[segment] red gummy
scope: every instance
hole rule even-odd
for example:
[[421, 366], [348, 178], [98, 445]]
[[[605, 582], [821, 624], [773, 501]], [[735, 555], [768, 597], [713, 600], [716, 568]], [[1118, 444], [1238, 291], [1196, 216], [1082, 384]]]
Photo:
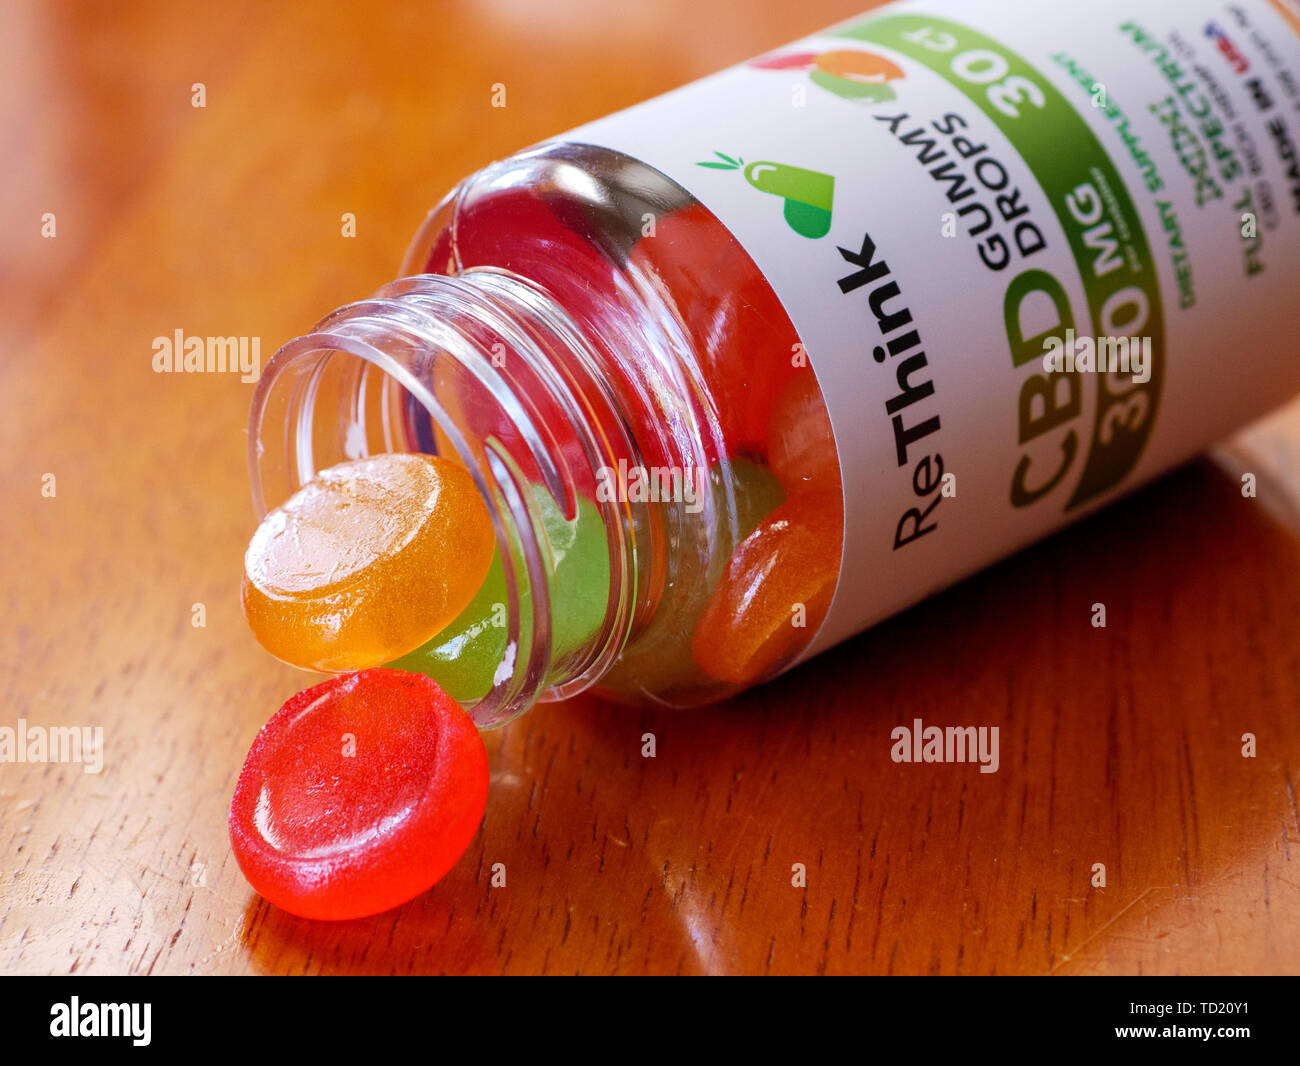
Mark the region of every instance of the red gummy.
[[[703, 205], [696, 203], [659, 217], [654, 235], [638, 239], [629, 251], [629, 262], [651, 279], [649, 283], [673, 305], [698, 357], [702, 384], [716, 404], [725, 454], [765, 457], [768, 426], [779, 394], [806, 364], [806, 358], [796, 362], [798, 337], [781, 303], [760, 270], [723, 224]], [[465, 207], [454, 231], [446, 229], [431, 249], [426, 270], [450, 274], [474, 266], [491, 265], [543, 280], [576, 319], [616, 337], [627, 330], [627, 323], [610, 317], [609, 307], [619, 307], [625, 299], [617, 268], [582, 231], [591, 221], [564, 216], [564, 205], [549, 203], [532, 191], [497, 190], [483, 205]], [[672, 460], [656, 446], [666, 414], [647, 409], [644, 414], [657, 424], [633, 426], [644, 465], [669, 465]], [[530, 397], [544, 425], [557, 436], [557, 450], [568, 450], [567, 416], [549, 408], [545, 397]], [[606, 372], [631, 375], [620, 387], [633, 393], [645, 387], [632, 370], [612, 364]], [[712, 438], [704, 440], [705, 458], [711, 464], [721, 458]], [[620, 426], [610, 423], [605, 437], [617, 441]], [[584, 468], [579, 449], [575, 450], [574, 470]], [[511, 428], [503, 426], [497, 434], [506, 440]]]
[[[523, 277], [543, 280], [571, 316], [594, 330], [619, 334], [619, 326], [609, 322], [609, 307], [621, 307], [623, 301], [616, 267], [582, 231], [583, 219], [562, 217], [562, 207], [527, 189], [496, 190], [484, 203], [463, 206], [455, 227], [447, 227], [434, 242], [425, 269], [434, 274], [453, 274], [475, 267], [503, 268]], [[527, 397], [536, 422], [552, 436], [552, 451], [564, 454], [583, 494], [594, 496], [597, 486], [594, 478], [581, 478], [589, 463], [582, 442], [573, 429], [570, 414], [544, 392], [534, 392]], [[616, 451], [624, 428], [602, 399], [594, 397], [587, 414], [597, 422], [607, 445]], [[638, 439], [645, 465], [669, 465], [669, 457], [654, 446], [658, 435], [641, 432]], [[517, 438], [518, 428], [508, 421], [479, 431], [483, 436], [494, 435], [508, 444]], [[632, 453], [611, 456], [637, 462]], [[622, 373], [621, 367], [609, 366], [608, 373]], [[526, 476], [540, 477], [536, 470], [525, 470]], [[626, 389], [636, 385], [625, 381], [619, 386]]]
[[807, 359], [796, 362], [798, 336], [773, 288], [738, 242], [709, 210], [699, 203], [672, 213], [658, 222], [656, 235], [639, 241], [631, 257], [659, 276], [661, 290], [671, 295], [699, 356], [705, 385], [716, 402], [729, 455], [746, 454], [765, 455], [768, 425], [779, 394]]
[[230, 805], [229, 830], [236, 861], [252, 886], [271, 903], [295, 915], [313, 919], [350, 920], [382, 912], [428, 891], [460, 858], [478, 831], [486, 806], [489, 771], [484, 745], [470, 717], [427, 676], [397, 670], [377, 668], [339, 676], [293, 695], [260, 731], [249, 750]]

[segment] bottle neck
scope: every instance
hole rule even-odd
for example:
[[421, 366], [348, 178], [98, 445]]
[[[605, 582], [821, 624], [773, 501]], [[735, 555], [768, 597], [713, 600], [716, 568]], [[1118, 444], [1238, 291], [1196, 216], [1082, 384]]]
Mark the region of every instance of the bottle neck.
[[[638, 593], [654, 585], [645, 571], [664, 551], [659, 523], [644, 520], [627, 501], [596, 491], [604, 471], [642, 462], [634, 427], [643, 423], [609, 371], [609, 357], [541, 287], [501, 270], [473, 269], [457, 276], [419, 275], [392, 282], [369, 299], [343, 307], [276, 353], [258, 383], [250, 415], [249, 460], [254, 503], [259, 519], [330, 465], [382, 452], [420, 452], [456, 456], [471, 471], [491, 515], [505, 576], [507, 651], [487, 695], [470, 710], [481, 728], [505, 723], [541, 699], [570, 696], [603, 677], [624, 647], [638, 616]], [[609, 583], [603, 619], [576, 644], [557, 638], [557, 567], [567, 546], [556, 541], [554, 515], [576, 524], [580, 508], [598, 513], [608, 551]]]

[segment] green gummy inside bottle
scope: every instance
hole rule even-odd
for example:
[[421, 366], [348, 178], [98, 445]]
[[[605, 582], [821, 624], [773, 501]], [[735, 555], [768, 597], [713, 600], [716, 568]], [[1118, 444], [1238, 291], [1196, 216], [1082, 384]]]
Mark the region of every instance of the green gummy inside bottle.
[[[610, 567], [607, 538], [600, 513], [593, 501], [578, 497], [576, 518], [569, 522], [548, 492], [539, 486], [532, 487], [539, 518], [549, 544], [552, 564], [550, 586], [552, 655], [558, 659], [579, 647], [594, 634], [606, 612], [610, 583]], [[513, 670], [508, 623], [508, 590], [499, 547], [485, 580], [472, 601], [455, 620], [418, 649], [386, 665], [393, 668], [423, 673], [432, 678], [457, 702], [472, 703], [484, 698], [493, 686], [498, 670]], [[516, 555], [515, 573], [519, 576], [520, 646], [530, 647], [533, 615], [532, 594], [517, 546], [511, 546]]]
[[[759, 524], [786, 499], [777, 477], [765, 466], [743, 458], [728, 459], [734, 492], [735, 522], [722, 521], [718, 540], [706, 560], [699, 552], [682, 551], [663, 602], [646, 629], [633, 640], [601, 683], [601, 688], [613, 697], [640, 699], [647, 695], [664, 696], [716, 689], [717, 684], [698, 668], [690, 647], [697, 622], [737, 546], [756, 529]], [[721, 512], [729, 506], [721, 469], [716, 464], [709, 473], [714, 505]]]

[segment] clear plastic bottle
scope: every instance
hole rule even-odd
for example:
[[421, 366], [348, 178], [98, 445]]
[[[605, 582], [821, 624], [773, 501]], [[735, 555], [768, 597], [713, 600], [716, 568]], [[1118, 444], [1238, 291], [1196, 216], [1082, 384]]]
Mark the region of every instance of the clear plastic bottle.
[[[250, 459], [256, 509], [263, 515], [328, 465], [384, 450], [456, 455], [474, 472], [497, 531], [506, 595], [495, 616], [504, 652], [489, 691], [463, 698], [481, 726], [500, 725], [541, 699], [562, 698], [594, 685], [610, 698], [687, 706], [714, 701], [785, 667], [802, 649], [825, 613], [839, 561], [840, 487], [833, 438], [815, 378], [782, 307], [747, 254], [713, 216], [664, 176], [618, 152], [560, 143], [529, 151], [487, 168], [461, 184], [430, 215], [405, 258], [402, 277], [363, 302], [344, 307], [278, 352], [261, 377], [251, 414]], [[737, 547], [780, 508], [808, 534], [777, 533], [776, 553], [815, 550], [822, 565], [820, 596], [792, 626], [790, 606], [782, 604], [776, 640], [758, 656], [707, 671], [692, 652], [695, 627]], [[595, 596], [603, 609], [577, 635], [565, 634], [557, 565], [565, 550], [546, 514], [576, 521], [581, 501], [598, 513], [608, 556], [606, 590], [588, 589], [574, 609], [589, 613]], [[660, 498], [636, 500], [639, 469]], [[768, 626], [769, 616], [732, 616], [723, 623]], [[655, 217], [654, 237], [643, 237], [647, 214]]]
[[[1284, 343], [1300, 335], [1294, 307], [1278, 299], [1300, 270], [1300, 222], [1288, 204], [1287, 133], [1273, 132], [1300, 74], [1300, 43], [1285, 0], [1252, 0], [1225, 13], [1209, 0], [1053, 6], [935, 3], [890, 7], [486, 168], [462, 182], [426, 219], [394, 282], [280, 349], [261, 377], [250, 417], [250, 469], [259, 516], [329, 465], [384, 450], [456, 455], [473, 473], [497, 529], [500, 595], [471, 606], [479, 613], [398, 663], [443, 681], [484, 728], [504, 723], [534, 704], [592, 687], [613, 699], [690, 706], [724, 698], [1145, 482], [1300, 387], [1300, 372]], [[1037, 369], [1045, 343], [1076, 335], [1130, 333], [1152, 362], [1144, 372]], [[1255, 322], [1254, 344], [1229, 378], [1215, 373], [1234, 318]], [[1169, 130], [1178, 122], [1212, 149], [1199, 173]], [[1235, 112], [1238, 127], [1190, 123], [1202, 104]]]

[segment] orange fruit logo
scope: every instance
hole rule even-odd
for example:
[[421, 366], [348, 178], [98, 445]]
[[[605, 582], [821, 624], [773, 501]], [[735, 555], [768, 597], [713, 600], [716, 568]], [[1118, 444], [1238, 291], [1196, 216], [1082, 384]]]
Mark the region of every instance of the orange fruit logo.
[[843, 98], [863, 103], [878, 103], [894, 100], [897, 94], [889, 83], [903, 79], [904, 71], [891, 61], [877, 54], [854, 49], [843, 49], [818, 53], [806, 52], [764, 57], [754, 61], [749, 65], [764, 70], [806, 70], [814, 84]]

